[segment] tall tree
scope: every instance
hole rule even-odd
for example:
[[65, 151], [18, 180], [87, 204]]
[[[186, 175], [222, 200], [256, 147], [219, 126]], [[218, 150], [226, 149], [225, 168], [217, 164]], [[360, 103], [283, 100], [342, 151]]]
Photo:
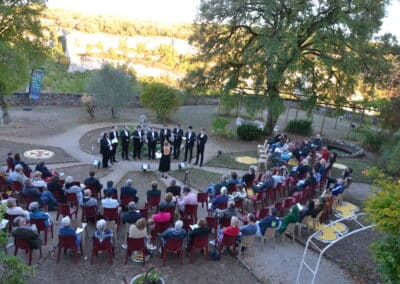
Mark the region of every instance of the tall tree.
[[139, 88], [135, 77], [131, 74], [122, 68], [116, 68], [108, 64], [105, 64], [100, 71], [95, 73], [88, 81], [86, 87], [87, 93], [94, 95], [97, 105], [106, 107], [110, 107], [112, 118], [116, 118], [116, 109], [125, 106], [134, 100], [134, 96], [138, 95]]
[[0, 65], [0, 106], [3, 111], [3, 123], [9, 123], [10, 121], [7, 105], [3, 97], [20, 87], [25, 87], [29, 81], [30, 69], [45, 55], [42, 42], [42, 27], [39, 20], [39, 16], [45, 7], [45, 0], [4, 0], [0, 2], [0, 48], [1, 52]]
[[[302, 88], [309, 83], [309, 92], [315, 95], [322, 90], [324, 94], [331, 95], [328, 91], [334, 86], [340, 96], [347, 96], [354, 91], [356, 79], [361, 73], [369, 80], [374, 79], [374, 72], [369, 72], [371, 67], [384, 66], [385, 61], [378, 42], [371, 44], [372, 36], [379, 30], [388, 0], [361, 0], [357, 1], [339, 0], [272, 0], [268, 1], [254, 0], [201, 0], [195, 32], [189, 41], [198, 48], [197, 62], [206, 62], [202, 67], [188, 74], [186, 81], [192, 88], [202, 91], [206, 88], [217, 89], [221, 86], [223, 93], [232, 93], [239, 89], [251, 89], [253, 93], [265, 95], [268, 103], [267, 119], [265, 128], [267, 132], [271, 132], [283, 108], [280, 91], [294, 91], [293, 79], [303, 81]], [[386, 43], [391, 43], [392, 37], [385, 37]]]

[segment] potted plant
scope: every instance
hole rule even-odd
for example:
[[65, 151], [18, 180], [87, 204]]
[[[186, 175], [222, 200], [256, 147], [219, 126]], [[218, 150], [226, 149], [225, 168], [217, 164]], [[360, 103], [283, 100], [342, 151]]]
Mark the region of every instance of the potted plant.
[[160, 271], [159, 271], [153, 267], [150, 267], [146, 272], [146, 273], [139, 274], [132, 278], [130, 284], [164, 284], [165, 282], [161, 276], [161, 275]]

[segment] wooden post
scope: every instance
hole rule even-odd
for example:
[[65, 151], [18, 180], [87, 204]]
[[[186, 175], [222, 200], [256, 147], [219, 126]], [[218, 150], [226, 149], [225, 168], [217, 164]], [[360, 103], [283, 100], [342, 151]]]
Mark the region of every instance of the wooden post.
[[285, 125], [287, 125], [289, 113], [290, 112], [290, 108], [288, 106], [285, 120]]

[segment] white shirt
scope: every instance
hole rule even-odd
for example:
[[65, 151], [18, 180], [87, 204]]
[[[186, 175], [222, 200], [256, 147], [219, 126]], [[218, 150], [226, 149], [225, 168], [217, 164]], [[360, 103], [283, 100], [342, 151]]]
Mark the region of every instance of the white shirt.
[[279, 183], [283, 183], [284, 177], [279, 175], [273, 175], [272, 177], [274, 180], [274, 188], [276, 188]]
[[111, 209], [119, 207], [119, 203], [118, 200], [110, 198], [104, 198], [106, 199], [102, 199], [101, 202], [103, 208], [109, 208]]
[[47, 189], [47, 184], [44, 180], [38, 179], [39, 180], [34, 180], [33, 179], [32, 184], [34, 187], [43, 188]]
[[15, 215], [24, 216], [29, 219], [29, 212], [24, 210], [20, 207], [15, 207], [11, 208], [7, 208], [6, 213], [10, 215]]
[[107, 138], [107, 140], [110, 150], [112, 150], [112, 146], [111, 142], [109, 138]]

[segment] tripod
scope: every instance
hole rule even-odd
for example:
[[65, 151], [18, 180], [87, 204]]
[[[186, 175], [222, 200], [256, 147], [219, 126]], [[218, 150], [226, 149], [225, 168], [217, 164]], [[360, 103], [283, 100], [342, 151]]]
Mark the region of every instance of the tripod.
[[185, 174], [184, 178], [182, 182], [183, 186], [187, 186], [191, 187], [189, 180], [189, 177], [190, 171], [186, 171]]

